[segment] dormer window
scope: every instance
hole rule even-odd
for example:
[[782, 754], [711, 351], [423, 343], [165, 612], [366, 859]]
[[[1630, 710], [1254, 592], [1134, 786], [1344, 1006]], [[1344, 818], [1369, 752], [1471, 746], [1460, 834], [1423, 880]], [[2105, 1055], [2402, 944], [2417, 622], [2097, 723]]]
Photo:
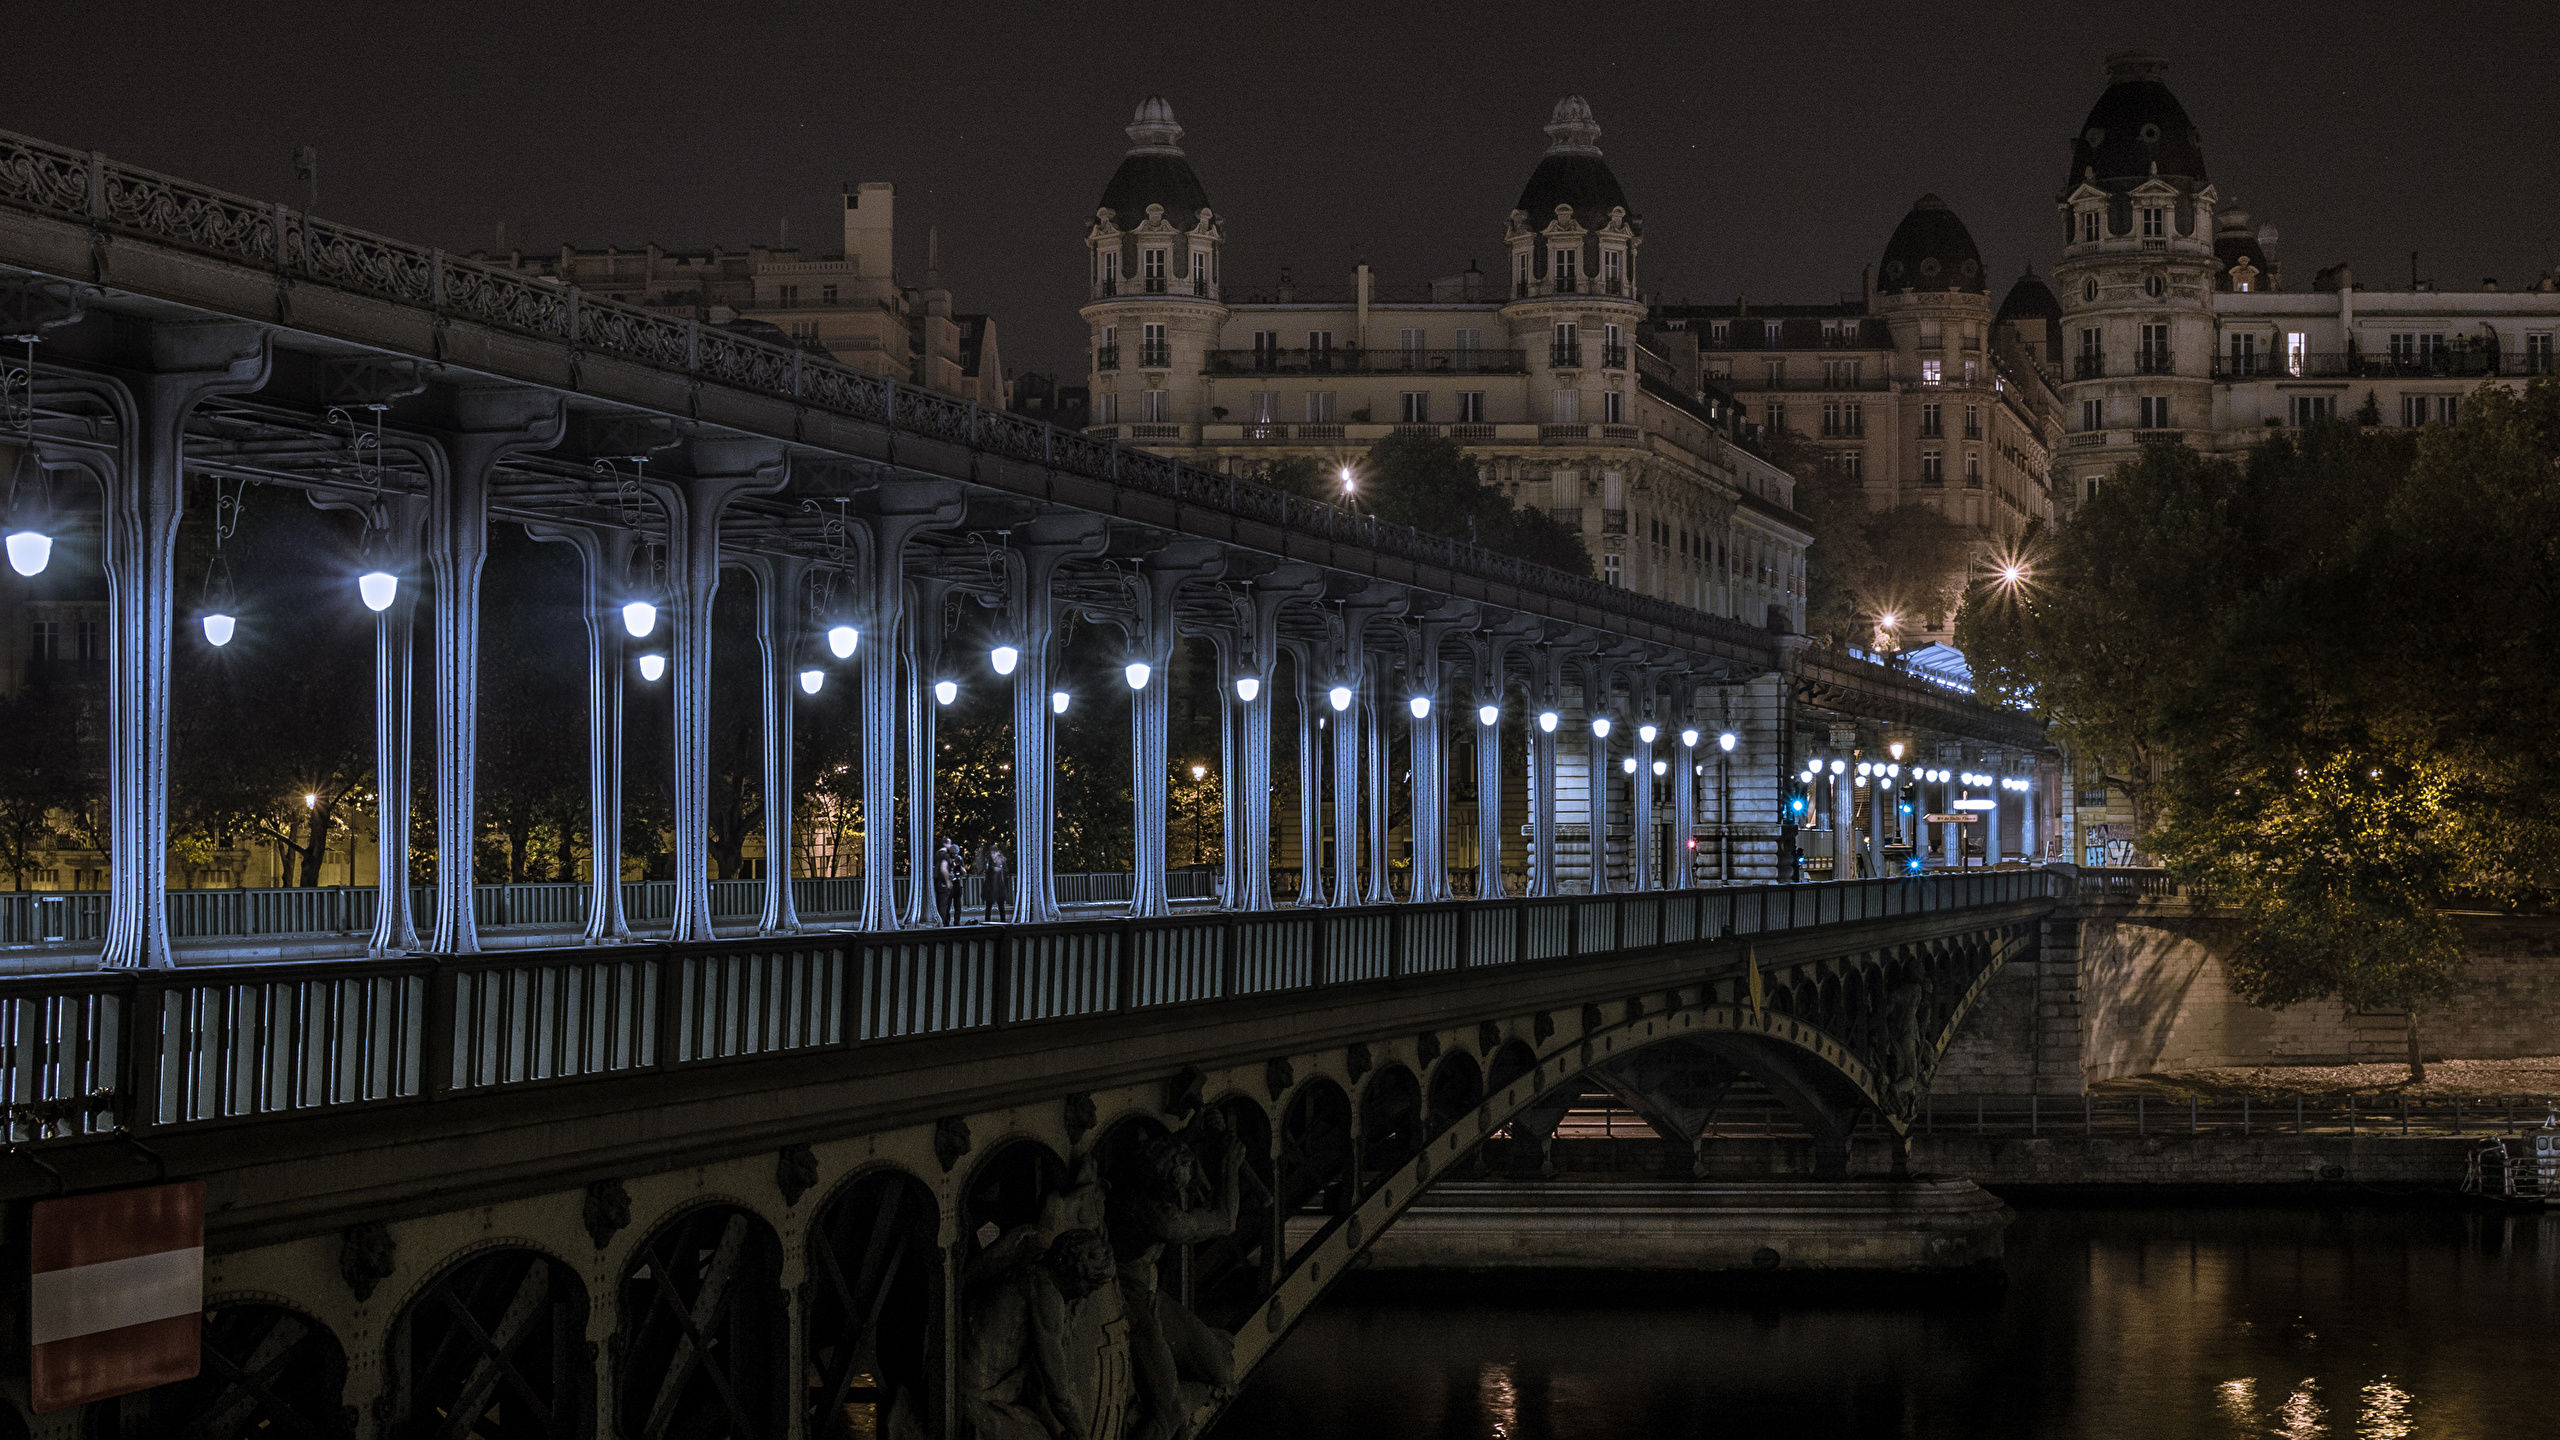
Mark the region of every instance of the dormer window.
[[1146, 292], [1151, 293], [1161, 293], [1166, 289], [1167, 253], [1164, 249], [1147, 249], [1142, 252], [1142, 270]]
[[1577, 290], [1579, 249], [1559, 248], [1551, 252], [1551, 275], [1556, 293], [1571, 293]]
[[2161, 207], [2145, 207], [2141, 212], [2141, 236], [2146, 239], [2155, 239], [2166, 238], [2166, 209]]
[[1624, 270], [1625, 255], [1623, 251], [1611, 249], [1602, 251], [1603, 283], [1605, 292], [1611, 296], [1623, 293], [1625, 281]]
[[2101, 238], [2101, 213], [2094, 209], [2082, 213], [2080, 220], [2080, 240], [2084, 243], [2095, 243]]

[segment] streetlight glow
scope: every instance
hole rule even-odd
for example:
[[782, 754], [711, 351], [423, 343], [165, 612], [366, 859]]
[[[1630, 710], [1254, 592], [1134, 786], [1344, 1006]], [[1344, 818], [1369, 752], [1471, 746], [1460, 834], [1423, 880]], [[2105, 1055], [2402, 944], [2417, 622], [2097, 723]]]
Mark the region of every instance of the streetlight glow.
[[1481, 725], [1489, 727], [1495, 725], [1498, 721], [1500, 712], [1498, 706], [1488, 703], [1479, 707], [1478, 718]]
[[637, 662], [639, 671], [644, 681], [653, 683], [661, 679], [667, 669], [667, 656], [653, 652], [639, 656]]
[[1205, 779], [1206, 769], [1204, 765], [1194, 764], [1190, 768], [1192, 778], [1196, 783]]
[[316, 793], [306, 792], [303, 796], [307, 809], [316, 809], [317, 797]]
[[1413, 717], [1418, 720], [1429, 717], [1432, 702], [1428, 696], [1417, 695], [1410, 698], [1409, 705]]
[[218, 648], [230, 642], [236, 630], [236, 617], [220, 613], [209, 613], [200, 618], [208, 642]]
[[1622, 760], [1621, 765], [1622, 771], [1631, 776], [1635, 774], [1637, 769], [1637, 763], [1631, 755]]
[[31, 578], [43, 572], [47, 567], [53, 542], [49, 536], [32, 529], [18, 529], [8, 534], [5, 543], [10, 567], [22, 576]]
[[1151, 666], [1144, 662], [1131, 662], [1124, 669], [1124, 677], [1129, 688], [1135, 691], [1144, 689], [1150, 680], [1152, 672]]
[[1892, 759], [1898, 762], [1904, 753], [1905, 746], [1903, 742], [1896, 741], [1890, 743], [1887, 748]]
[[831, 651], [839, 659], [851, 658], [855, 654], [859, 640], [859, 629], [849, 625], [837, 625], [827, 630], [827, 640]]
[[1700, 736], [1700, 732], [1693, 728], [1683, 729], [1681, 736], [1681, 741], [1684, 748], [1694, 748], [1698, 743]]
[[1008, 676], [1012, 674], [1019, 660], [1019, 651], [1014, 647], [1007, 645], [1000, 645], [993, 648], [990, 654], [992, 668], [998, 676]]
[[1541, 713], [1538, 717], [1538, 724], [1542, 732], [1552, 734], [1556, 729], [1560, 719], [1556, 712], [1549, 710]]
[[820, 692], [826, 678], [823, 670], [815, 668], [800, 670], [798, 677], [799, 683], [804, 692], [810, 695], [814, 695]]
[[955, 702], [957, 694], [957, 684], [953, 681], [946, 679], [937, 682], [934, 686], [934, 694], [938, 704], [947, 706]]
[[1333, 710], [1340, 712], [1347, 710], [1352, 700], [1353, 692], [1349, 687], [1337, 685], [1328, 692], [1328, 700]]
[[1609, 734], [1612, 728], [1610, 719], [1605, 716], [1594, 718], [1591, 724], [1592, 733], [1597, 737], [1605, 739]]
[[1648, 723], [1639, 726], [1638, 737], [1641, 743], [1650, 744], [1655, 740], [1659, 732], [1656, 726]]
[[1338, 476], [1343, 494], [1347, 497], [1354, 493], [1356, 484], [1353, 470], [1348, 465], [1340, 467]]
[[1257, 699], [1262, 683], [1258, 677], [1244, 676], [1237, 679], [1234, 686], [1238, 701], [1249, 704]]
[[1062, 691], [1054, 691], [1050, 698], [1050, 702], [1053, 714], [1060, 715], [1065, 714], [1069, 707], [1070, 699], [1068, 692]]
[[1846, 761], [1839, 759], [1835, 759], [1830, 762], [1830, 772], [1836, 776], [1842, 774], [1846, 768]]
[[1654, 760], [1652, 764], [1652, 772], [1657, 777], [1666, 775], [1668, 767], [1667, 762], [1662, 760]]
[[397, 577], [383, 571], [369, 571], [357, 578], [361, 600], [368, 609], [377, 613], [387, 610], [395, 600], [398, 582]]
[[1723, 752], [1730, 753], [1735, 749], [1738, 743], [1738, 736], [1732, 732], [1726, 731], [1718, 735], [1718, 746]]
[[624, 605], [621, 610], [622, 619], [629, 635], [634, 638], [646, 638], [653, 632], [657, 619], [657, 607], [649, 601], [635, 600]]

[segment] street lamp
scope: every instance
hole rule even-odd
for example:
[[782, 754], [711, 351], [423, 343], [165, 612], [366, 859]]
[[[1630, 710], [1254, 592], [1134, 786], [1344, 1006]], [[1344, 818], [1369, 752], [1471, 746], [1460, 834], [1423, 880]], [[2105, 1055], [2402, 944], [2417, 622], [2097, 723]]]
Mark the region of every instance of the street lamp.
[[1412, 715], [1417, 720], [1427, 718], [1431, 708], [1431, 701], [1428, 696], [1418, 695], [1411, 697], [1409, 704]]
[[1249, 704], [1257, 699], [1261, 686], [1260, 678], [1253, 676], [1244, 676], [1237, 679], [1234, 686], [1238, 701]]
[[1888, 746], [1888, 751], [1893, 760], [1897, 762], [1902, 757], [1905, 747], [1904, 743], [1900, 741], [1893, 741]]
[[830, 628], [826, 633], [830, 649], [836, 658], [843, 659], [851, 658], [855, 654], [859, 640], [859, 629], [850, 625], [839, 624]]
[[1496, 704], [1487, 703], [1479, 707], [1478, 716], [1480, 725], [1489, 727], [1496, 724], [1500, 713], [1499, 708]]
[[1726, 731], [1718, 735], [1718, 745], [1721, 750], [1729, 754], [1735, 749], [1738, 743], [1738, 736], [1732, 732]]
[[819, 693], [825, 681], [825, 671], [815, 668], [809, 668], [799, 672], [798, 678], [800, 686], [806, 694], [813, 695]]
[[1666, 775], [1668, 768], [1667, 762], [1659, 759], [1652, 762], [1652, 773], [1658, 777]]
[[1352, 498], [1355, 492], [1356, 484], [1354, 473], [1351, 467], [1346, 465], [1339, 468], [1338, 477], [1342, 493], [1346, 502]]
[[632, 600], [621, 607], [621, 615], [628, 634], [634, 638], [646, 638], [653, 632], [657, 619], [657, 607], [647, 600]]
[[1637, 769], [1637, 761], [1630, 755], [1621, 761], [1621, 767], [1623, 772], [1631, 776], [1635, 774]]
[[993, 648], [990, 653], [991, 666], [998, 676], [1011, 676], [1019, 660], [1019, 650], [1009, 645], [1000, 645]]
[[377, 613], [387, 610], [395, 600], [398, 582], [397, 577], [385, 571], [374, 570], [357, 577], [361, 600], [369, 610]]
[[1541, 712], [1538, 718], [1538, 725], [1542, 732], [1552, 734], [1558, 726], [1559, 718], [1557, 712], [1550, 710]]
[[644, 681], [653, 683], [661, 679], [667, 669], [667, 656], [653, 652], [642, 654], [637, 661], [638, 669]]
[[1604, 715], [1594, 719], [1591, 724], [1592, 733], [1599, 738], [1605, 739], [1610, 733], [1612, 726], [1610, 719]]
[[5, 548], [11, 568], [23, 577], [34, 577], [47, 569], [53, 542], [46, 470], [36, 453], [35, 431], [33, 340], [29, 340], [26, 374], [27, 398], [27, 428], [20, 440], [20, 451], [12, 473], [7, 499]]
[[1846, 764], [1844, 760], [1835, 758], [1830, 763], [1829, 770], [1835, 777], [1845, 773]]
[[1657, 727], [1650, 723], [1639, 725], [1638, 736], [1640, 742], [1649, 745], [1653, 743], [1659, 733]]
[[1149, 682], [1152, 673], [1151, 666], [1145, 662], [1130, 662], [1124, 669], [1124, 676], [1128, 687], [1134, 691], [1143, 690]]
[[1194, 847], [1194, 864], [1203, 863], [1204, 857], [1201, 834], [1203, 805], [1205, 797], [1200, 787], [1205, 778], [1207, 768], [1203, 765], [1195, 764], [1189, 768], [1195, 784], [1193, 811]]
[[1050, 698], [1051, 707], [1053, 714], [1062, 716], [1067, 712], [1070, 702], [1070, 694], [1062, 690], [1053, 692]]
[[1332, 709], [1337, 712], [1347, 711], [1353, 697], [1353, 692], [1349, 687], [1338, 685], [1331, 688], [1327, 696]]
[[933, 688], [937, 703], [947, 706], [955, 702], [957, 694], [957, 686], [955, 682], [947, 679], [936, 682]]

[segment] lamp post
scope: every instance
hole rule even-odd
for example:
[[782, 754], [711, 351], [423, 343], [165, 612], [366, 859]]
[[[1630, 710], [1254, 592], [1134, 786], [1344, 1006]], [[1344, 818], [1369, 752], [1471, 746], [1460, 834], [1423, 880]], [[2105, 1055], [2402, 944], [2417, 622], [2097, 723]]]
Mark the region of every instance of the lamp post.
[[1193, 812], [1194, 846], [1194, 865], [1205, 863], [1202, 847], [1202, 814], [1206, 769], [1205, 765], [1195, 764], [1190, 767], [1191, 776], [1194, 782]]

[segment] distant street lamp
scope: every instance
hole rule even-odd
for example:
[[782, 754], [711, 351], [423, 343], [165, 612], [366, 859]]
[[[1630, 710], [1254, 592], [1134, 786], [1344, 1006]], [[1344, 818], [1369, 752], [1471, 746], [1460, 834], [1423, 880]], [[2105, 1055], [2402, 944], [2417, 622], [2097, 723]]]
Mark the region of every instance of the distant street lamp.
[[1195, 764], [1189, 768], [1195, 784], [1193, 801], [1194, 865], [1205, 863], [1202, 845], [1202, 814], [1205, 802], [1204, 784], [1206, 772], [1205, 765]]

